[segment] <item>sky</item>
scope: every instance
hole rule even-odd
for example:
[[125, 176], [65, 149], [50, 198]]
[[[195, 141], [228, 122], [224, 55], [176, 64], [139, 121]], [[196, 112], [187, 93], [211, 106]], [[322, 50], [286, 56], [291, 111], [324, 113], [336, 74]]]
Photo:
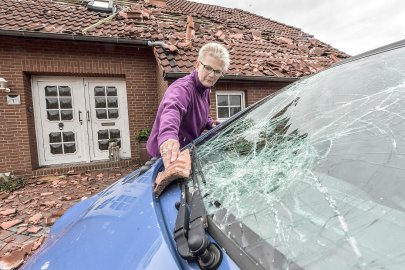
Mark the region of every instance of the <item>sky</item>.
[[333, 47], [351, 55], [355, 55], [405, 38], [405, 0], [191, 0], [196, 2], [222, 6], [230, 8], [239, 8], [265, 17], [300, 29], [304, 32], [312, 35], [321, 41], [329, 44]]

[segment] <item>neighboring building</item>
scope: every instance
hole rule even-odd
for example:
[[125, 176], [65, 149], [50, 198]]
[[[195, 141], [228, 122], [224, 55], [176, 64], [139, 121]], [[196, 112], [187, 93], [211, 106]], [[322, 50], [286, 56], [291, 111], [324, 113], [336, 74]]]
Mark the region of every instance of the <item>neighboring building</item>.
[[66, 164], [87, 163], [108, 160], [108, 143], [111, 138], [119, 141], [121, 157], [129, 160], [138, 158], [138, 150], [134, 135], [136, 131], [152, 125], [159, 102], [168, 85], [191, 71], [200, 47], [210, 41], [220, 42], [229, 49], [232, 59], [230, 69], [212, 90], [211, 101], [211, 113], [213, 118], [224, 119], [301, 77], [320, 71], [348, 56], [298, 29], [245, 11], [191, 2], [183, 0], [115, 1], [103, 0], [91, 1], [96, 6], [86, 6], [89, 1], [61, 0], [1, 0], [0, 5], [0, 78], [7, 80], [10, 93], [0, 89], [0, 172], [13, 171], [17, 174], [29, 174], [44, 166]]

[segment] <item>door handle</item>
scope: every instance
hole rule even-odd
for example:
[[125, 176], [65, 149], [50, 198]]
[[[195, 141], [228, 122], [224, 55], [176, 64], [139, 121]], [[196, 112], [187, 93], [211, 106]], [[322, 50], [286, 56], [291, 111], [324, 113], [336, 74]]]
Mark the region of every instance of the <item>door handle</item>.
[[89, 110], [86, 111], [87, 122], [90, 122], [90, 119]]
[[79, 119], [80, 124], [82, 125], [83, 120], [81, 118], [81, 113], [82, 113], [79, 109], [78, 113]]

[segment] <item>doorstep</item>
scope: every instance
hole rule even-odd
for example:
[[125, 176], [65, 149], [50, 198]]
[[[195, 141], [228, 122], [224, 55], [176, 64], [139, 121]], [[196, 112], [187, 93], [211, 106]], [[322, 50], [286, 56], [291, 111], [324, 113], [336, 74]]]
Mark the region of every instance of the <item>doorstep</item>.
[[125, 159], [117, 162], [105, 161], [88, 163], [72, 164], [56, 165], [44, 167], [32, 171], [32, 176], [42, 176], [56, 174], [65, 174], [71, 171], [91, 171], [104, 169], [119, 168], [123, 168], [131, 166], [137, 164], [131, 159]]

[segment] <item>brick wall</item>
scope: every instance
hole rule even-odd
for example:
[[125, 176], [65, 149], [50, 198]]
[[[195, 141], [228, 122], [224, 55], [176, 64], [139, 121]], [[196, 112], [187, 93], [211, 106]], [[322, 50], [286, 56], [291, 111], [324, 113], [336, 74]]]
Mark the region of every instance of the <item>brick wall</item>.
[[38, 167], [38, 163], [31, 86], [31, 75], [67, 76], [125, 77], [127, 89], [129, 126], [130, 134], [132, 157], [137, 159], [138, 155], [137, 146], [133, 135], [136, 130], [152, 125], [157, 107], [157, 100], [156, 63], [151, 49], [120, 45], [100, 44], [82, 42], [30, 39], [7, 37], [0, 37], [0, 76], [8, 81], [13, 94], [21, 94], [21, 105], [15, 106], [6, 105], [6, 93], [0, 93], [0, 172], [13, 171], [17, 174], [29, 173]]
[[157, 66], [156, 77], [158, 88], [158, 102], [159, 104], [168, 86], [169, 85], [167, 81], [164, 80], [163, 75], [163, 71], [160, 66]]

